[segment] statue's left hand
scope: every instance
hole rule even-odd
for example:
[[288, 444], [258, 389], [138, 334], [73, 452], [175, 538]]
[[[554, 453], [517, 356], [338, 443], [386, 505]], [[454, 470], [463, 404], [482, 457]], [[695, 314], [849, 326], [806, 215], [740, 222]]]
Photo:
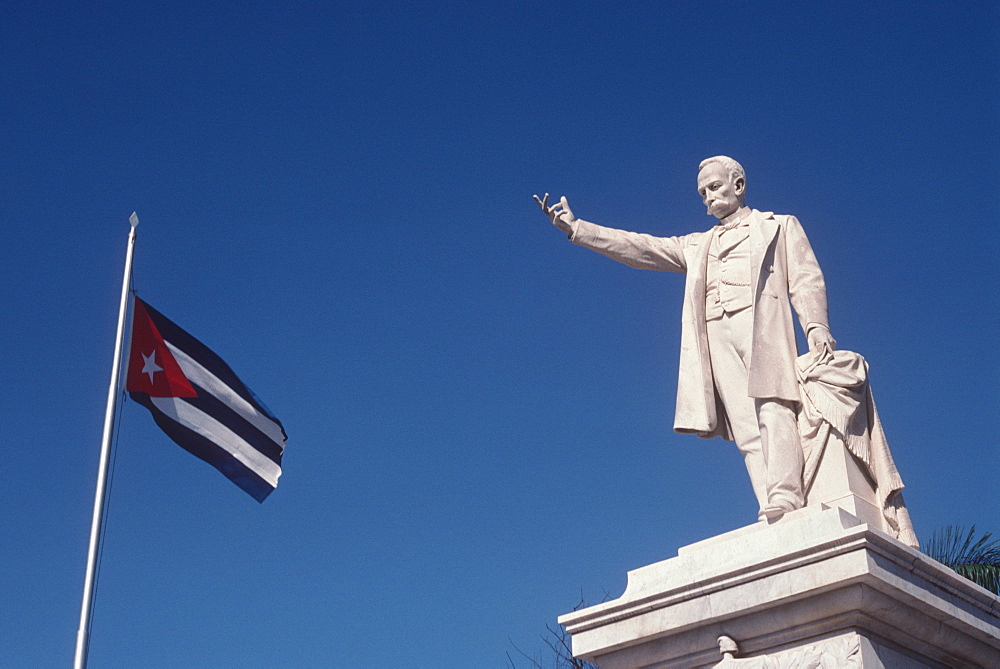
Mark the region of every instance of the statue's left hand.
[[807, 335], [808, 344], [811, 352], [820, 352], [825, 350], [828, 355], [832, 353], [836, 348], [836, 341], [828, 329], [821, 326], [812, 328]]

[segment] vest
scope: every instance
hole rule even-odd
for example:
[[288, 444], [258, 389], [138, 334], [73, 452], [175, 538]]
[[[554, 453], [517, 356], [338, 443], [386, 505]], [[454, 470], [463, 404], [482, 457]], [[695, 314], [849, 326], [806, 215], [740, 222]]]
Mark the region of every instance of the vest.
[[708, 264], [706, 276], [706, 321], [720, 318], [726, 313], [734, 313], [751, 306], [753, 302], [751, 283], [749, 228], [749, 221], [745, 219], [741, 223], [732, 228], [717, 227], [713, 232], [708, 254]]

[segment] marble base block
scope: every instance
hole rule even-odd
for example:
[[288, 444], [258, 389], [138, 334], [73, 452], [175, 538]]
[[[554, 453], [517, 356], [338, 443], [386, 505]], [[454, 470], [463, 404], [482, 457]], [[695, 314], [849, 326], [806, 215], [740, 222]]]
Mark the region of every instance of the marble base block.
[[681, 548], [677, 557], [631, 571], [625, 593], [618, 599], [561, 616], [558, 621], [571, 633], [573, 654], [606, 669], [635, 668], [695, 668], [868, 667], [879, 668], [1000, 667], [1000, 599], [931, 559], [865, 523], [841, 505], [819, 505], [792, 512], [774, 524], [760, 523]]

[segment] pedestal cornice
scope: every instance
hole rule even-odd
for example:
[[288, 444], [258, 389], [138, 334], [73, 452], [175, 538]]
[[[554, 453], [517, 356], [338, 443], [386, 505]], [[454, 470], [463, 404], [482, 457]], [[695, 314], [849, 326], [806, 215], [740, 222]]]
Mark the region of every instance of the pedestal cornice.
[[677, 557], [631, 571], [626, 589], [621, 598], [559, 617], [572, 637], [574, 655], [606, 667], [712, 667], [722, 659], [717, 640], [724, 635], [737, 641], [741, 656], [779, 652], [850, 632], [867, 634], [866, 642], [924, 659], [912, 666], [1000, 666], [1000, 599], [915, 550], [868, 526], [839, 507], [796, 511], [774, 525], [758, 524], [680, 549]]

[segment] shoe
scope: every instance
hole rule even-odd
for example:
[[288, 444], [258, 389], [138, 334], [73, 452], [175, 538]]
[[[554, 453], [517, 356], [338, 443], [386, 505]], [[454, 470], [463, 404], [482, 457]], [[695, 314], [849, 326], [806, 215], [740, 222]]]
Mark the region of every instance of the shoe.
[[768, 522], [773, 522], [782, 518], [785, 514], [800, 508], [787, 501], [779, 501], [777, 502], [771, 503], [763, 509], [762, 514]]
[[770, 505], [765, 507], [762, 513], [766, 521], [770, 523], [779, 520], [786, 512], [791, 511], [791, 509], [787, 509], [781, 506], [774, 505]]

